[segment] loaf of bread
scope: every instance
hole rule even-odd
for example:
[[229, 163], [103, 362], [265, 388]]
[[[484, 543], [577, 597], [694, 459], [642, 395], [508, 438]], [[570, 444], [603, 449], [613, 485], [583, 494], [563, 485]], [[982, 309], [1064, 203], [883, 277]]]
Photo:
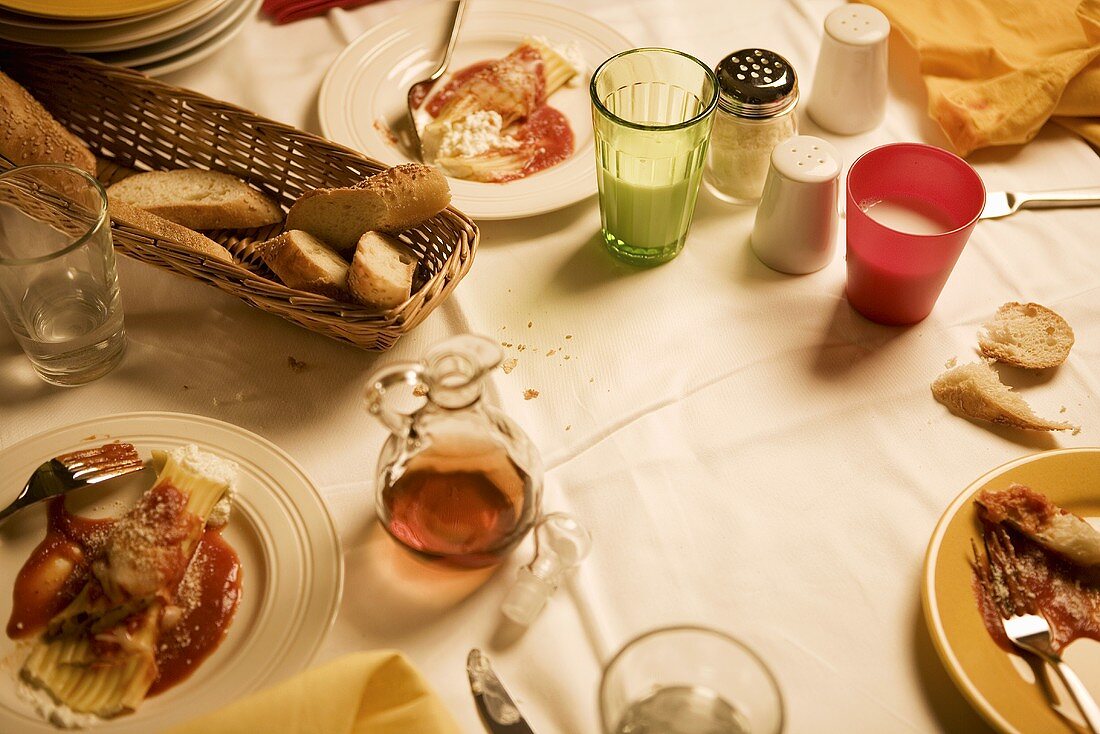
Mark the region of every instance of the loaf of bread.
[[984, 324], [978, 338], [982, 354], [987, 357], [1023, 368], [1041, 369], [1059, 366], [1066, 360], [1074, 343], [1074, 333], [1066, 321], [1057, 313], [1039, 304], [1011, 302], [1000, 306], [992, 320]]
[[40, 103], [20, 85], [4, 74], [0, 72], [0, 153], [17, 165], [44, 163], [60, 163], [72, 165], [94, 175], [96, 171], [96, 159], [82, 141], [58, 123]]
[[135, 174], [111, 186], [108, 191], [111, 197], [138, 207], [181, 225], [195, 230], [244, 229], [264, 226], [280, 222], [283, 217], [282, 211], [276, 203], [238, 178], [223, 173], [198, 169], [176, 169]]
[[303, 194], [288, 211], [286, 228], [307, 231], [338, 251], [349, 254], [355, 249], [360, 238], [367, 230], [395, 233], [411, 228], [442, 211], [450, 202], [450, 192], [445, 178], [434, 168], [420, 164], [408, 164], [392, 168], [372, 176], [349, 188], [317, 189]]
[[339, 300], [348, 300], [347, 284], [348, 274], [348, 263], [322, 242], [308, 233], [300, 230], [290, 230], [255, 247], [261, 258], [286, 286], [294, 289], [307, 291]]
[[415, 255], [402, 243], [394, 237], [378, 232], [367, 232], [359, 238], [347, 278], [347, 287], [352, 297], [358, 302], [384, 309], [395, 308], [409, 299], [417, 261]]
[[979, 361], [952, 368], [938, 377], [931, 386], [934, 397], [952, 412], [963, 417], [1006, 425], [1025, 430], [1047, 431], [1064, 430], [1079, 430], [1077, 426], [1066, 422], [1050, 421], [1037, 416], [1026, 402], [1001, 381], [996, 371], [987, 362]]
[[216, 242], [194, 231], [122, 201], [109, 196], [109, 213], [111, 218], [124, 225], [147, 232], [159, 238], [173, 242], [192, 250], [199, 254], [224, 262], [230, 263], [234, 262], [230, 253]]

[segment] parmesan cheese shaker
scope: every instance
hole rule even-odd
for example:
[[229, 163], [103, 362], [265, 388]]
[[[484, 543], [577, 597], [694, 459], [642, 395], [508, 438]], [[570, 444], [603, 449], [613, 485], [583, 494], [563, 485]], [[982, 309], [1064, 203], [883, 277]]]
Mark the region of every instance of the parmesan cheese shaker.
[[738, 204], [754, 204], [760, 199], [769, 168], [771, 154], [776, 145], [798, 133], [794, 112], [798, 99], [797, 75], [787, 60], [772, 51], [750, 48], [732, 53], [720, 62], [715, 69], [720, 92], [704, 179], [709, 191], [723, 201]]

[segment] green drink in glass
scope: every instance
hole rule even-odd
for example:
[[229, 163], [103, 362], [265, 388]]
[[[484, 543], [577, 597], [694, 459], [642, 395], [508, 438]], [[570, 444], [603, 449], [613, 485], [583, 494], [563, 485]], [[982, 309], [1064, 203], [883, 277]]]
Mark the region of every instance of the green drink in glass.
[[672, 260], [682, 249], [693, 214], [707, 150], [713, 115], [718, 99], [718, 83], [712, 71], [699, 60], [687, 54], [664, 48], [640, 48], [620, 53], [601, 64], [594, 73], [590, 88], [593, 107], [593, 120], [602, 229], [606, 245], [617, 258], [635, 265], [654, 265]]

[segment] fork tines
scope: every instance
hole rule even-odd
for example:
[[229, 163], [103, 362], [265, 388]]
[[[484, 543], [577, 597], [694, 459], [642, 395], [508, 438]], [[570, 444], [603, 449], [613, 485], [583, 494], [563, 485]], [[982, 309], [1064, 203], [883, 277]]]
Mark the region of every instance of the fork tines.
[[94, 448], [84, 449], [56, 457], [57, 461], [76, 478], [82, 479], [89, 484], [100, 482], [129, 472], [143, 465], [143, 462], [134, 446], [129, 443], [115, 442]]

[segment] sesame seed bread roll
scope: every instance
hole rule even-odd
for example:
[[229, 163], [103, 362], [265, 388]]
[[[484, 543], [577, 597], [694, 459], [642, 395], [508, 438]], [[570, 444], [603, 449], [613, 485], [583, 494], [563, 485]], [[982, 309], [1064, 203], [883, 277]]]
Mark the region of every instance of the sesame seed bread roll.
[[234, 263], [232, 255], [220, 244], [193, 230], [175, 223], [113, 197], [109, 196], [109, 213], [111, 218], [121, 224], [149, 233], [161, 239], [173, 242], [202, 255], [227, 263]]
[[259, 227], [280, 222], [283, 217], [282, 211], [276, 203], [241, 179], [221, 172], [187, 168], [140, 173], [130, 176], [109, 187], [108, 192], [112, 198], [141, 208], [163, 218], [194, 230], [243, 229]]
[[4, 74], [0, 72], [0, 152], [17, 165], [49, 163], [70, 164], [95, 176], [96, 170], [96, 158], [82, 141], [57, 122], [50, 114], [26, 89]]
[[290, 230], [270, 240], [256, 245], [256, 251], [267, 265], [287, 287], [327, 296], [339, 300], [348, 300], [347, 286], [348, 272], [348, 263], [322, 242], [308, 233], [300, 230]]
[[313, 190], [302, 195], [289, 210], [286, 221], [286, 228], [306, 231], [340, 252], [350, 256], [362, 235], [370, 230], [394, 234], [413, 227], [442, 211], [450, 203], [450, 192], [445, 178], [435, 168], [419, 164], [406, 164], [383, 171], [360, 182], [353, 187]]
[[399, 239], [379, 232], [367, 232], [359, 240], [347, 277], [347, 286], [353, 298], [360, 303], [383, 309], [395, 308], [410, 298], [413, 279], [418, 260]]

